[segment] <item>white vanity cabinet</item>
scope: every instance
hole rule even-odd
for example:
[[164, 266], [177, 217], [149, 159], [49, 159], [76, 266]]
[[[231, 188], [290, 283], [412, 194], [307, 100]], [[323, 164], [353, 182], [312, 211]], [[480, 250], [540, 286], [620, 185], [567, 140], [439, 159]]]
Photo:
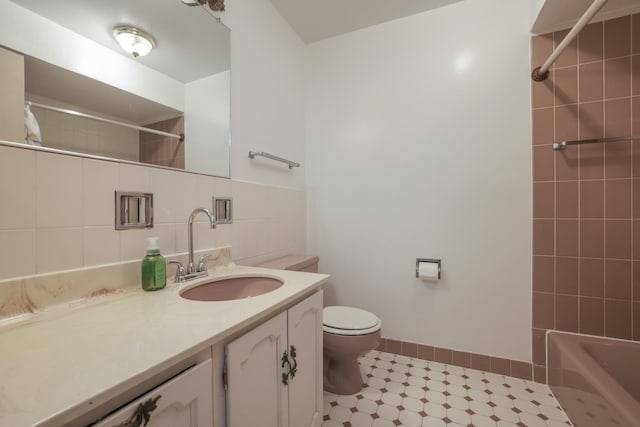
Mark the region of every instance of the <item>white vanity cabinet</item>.
[[[213, 425], [212, 399], [212, 363], [210, 359], [189, 369], [130, 403], [120, 410], [97, 423], [93, 427], [136, 427], [140, 426], [155, 427], [209, 427]], [[148, 425], [145, 422], [148, 415]]]
[[227, 405], [226, 427], [319, 427], [322, 420], [322, 292], [320, 291], [226, 345]]

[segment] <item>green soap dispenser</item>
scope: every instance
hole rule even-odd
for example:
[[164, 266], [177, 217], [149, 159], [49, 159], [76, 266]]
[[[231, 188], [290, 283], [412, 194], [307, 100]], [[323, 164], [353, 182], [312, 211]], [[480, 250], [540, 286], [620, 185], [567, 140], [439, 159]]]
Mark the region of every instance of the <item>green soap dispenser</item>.
[[141, 268], [142, 288], [146, 291], [153, 291], [163, 289], [166, 285], [166, 260], [160, 253], [160, 249], [158, 245], [159, 237], [148, 237], [148, 245], [145, 258], [143, 258]]

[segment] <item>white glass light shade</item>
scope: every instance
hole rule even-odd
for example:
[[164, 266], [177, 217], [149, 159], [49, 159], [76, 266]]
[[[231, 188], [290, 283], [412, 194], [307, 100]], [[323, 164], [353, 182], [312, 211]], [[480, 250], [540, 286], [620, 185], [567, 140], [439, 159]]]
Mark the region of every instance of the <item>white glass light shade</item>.
[[117, 42], [118, 42], [122, 49], [136, 57], [141, 56], [145, 56], [151, 52], [151, 51], [156, 45], [155, 41], [152, 36], [143, 31], [133, 27], [120, 26], [114, 28], [113, 35]]

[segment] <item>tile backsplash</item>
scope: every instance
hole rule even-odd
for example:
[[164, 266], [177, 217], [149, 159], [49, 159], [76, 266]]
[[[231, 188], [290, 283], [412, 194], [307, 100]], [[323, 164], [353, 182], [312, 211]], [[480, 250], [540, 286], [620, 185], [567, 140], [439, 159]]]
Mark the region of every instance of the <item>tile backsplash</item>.
[[[187, 251], [187, 219], [195, 207], [212, 207], [212, 196], [228, 196], [234, 199], [234, 223], [222, 225], [211, 231], [203, 215], [196, 218], [194, 245], [196, 249], [233, 245], [234, 261], [243, 264], [252, 264], [289, 253], [304, 252], [306, 245], [306, 193], [302, 190], [268, 186], [177, 171], [70, 156], [8, 146], [0, 146], [0, 253], [0, 280], [92, 266], [141, 259], [145, 252], [147, 236], [159, 236], [162, 252], [168, 255]], [[154, 229], [117, 231], [114, 227], [115, 190], [154, 193]]]
[[[627, 339], [640, 340], [640, 192], [640, 140], [572, 146], [563, 151], [553, 151], [550, 144], [555, 141], [626, 136], [640, 134], [640, 13], [588, 25], [561, 56], [551, 71], [549, 79], [542, 83], [532, 82], [533, 161], [533, 362], [538, 368], [545, 365], [544, 331], [551, 329]], [[533, 37], [532, 42], [533, 66], [541, 64], [565, 35], [564, 31]]]

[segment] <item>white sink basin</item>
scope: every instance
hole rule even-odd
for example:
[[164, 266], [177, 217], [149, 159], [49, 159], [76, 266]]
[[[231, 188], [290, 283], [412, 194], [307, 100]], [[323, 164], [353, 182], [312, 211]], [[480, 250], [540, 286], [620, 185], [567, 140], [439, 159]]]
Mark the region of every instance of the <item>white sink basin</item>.
[[237, 277], [233, 278], [229, 278], [214, 280], [188, 288], [180, 292], [180, 296], [186, 299], [198, 301], [227, 301], [247, 298], [257, 296], [271, 292], [281, 287], [284, 283], [280, 280], [269, 277]]

